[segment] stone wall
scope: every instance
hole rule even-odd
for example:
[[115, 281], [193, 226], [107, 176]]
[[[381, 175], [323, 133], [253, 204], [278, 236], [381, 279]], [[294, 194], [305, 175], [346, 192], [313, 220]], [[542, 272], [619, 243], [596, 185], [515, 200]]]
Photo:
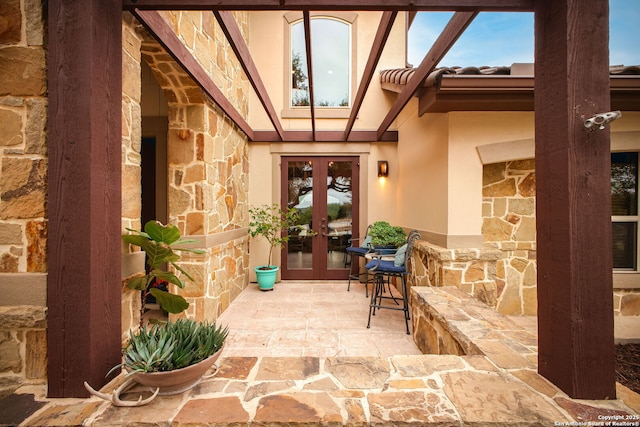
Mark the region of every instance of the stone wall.
[[482, 232], [486, 245], [500, 250], [502, 255], [496, 266], [497, 300], [497, 310], [503, 314], [520, 315], [535, 315], [537, 311], [537, 294], [535, 193], [535, 160], [522, 160], [485, 165], [483, 171], [483, 221]]
[[495, 306], [497, 301], [496, 267], [500, 257], [500, 252], [493, 248], [488, 247], [479, 249], [448, 249], [423, 241], [417, 241], [412, 256], [414, 275], [412, 282], [417, 286], [431, 286], [435, 287], [454, 286], [484, 302], [490, 306]]
[[[536, 225], [535, 210], [535, 160], [531, 159], [485, 165], [483, 172], [483, 224], [482, 231], [486, 246], [498, 249], [501, 254], [496, 266], [497, 302], [497, 310], [504, 314], [533, 315], [537, 313]], [[614, 311], [615, 315], [640, 315], [640, 292], [636, 289], [613, 289]]]
[[46, 382], [47, 367], [46, 340], [46, 307], [14, 306], [12, 307], [0, 307], [0, 399], [11, 393], [21, 385], [30, 384], [41, 384]]
[[[140, 60], [148, 64], [168, 103], [167, 160], [169, 222], [178, 226], [183, 237], [198, 240], [196, 246], [206, 250], [206, 255], [184, 255], [180, 265], [196, 280], [187, 282], [184, 289], [171, 289], [185, 297], [191, 305], [184, 315], [200, 320], [214, 320], [248, 284], [248, 237], [246, 229], [248, 222], [248, 148], [246, 138], [205, 95], [201, 89], [172, 57], [132, 19], [125, 17], [125, 36], [123, 44], [123, 90], [126, 100], [123, 105], [124, 120], [129, 124], [123, 135], [123, 149], [126, 153], [123, 168], [123, 188], [132, 188], [134, 192], [123, 191], [123, 225], [130, 224], [135, 228], [139, 228], [140, 204]], [[164, 19], [240, 112], [247, 115], [249, 84], [214, 18], [210, 12], [161, 12]], [[246, 35], [247, 13], [236, 13], [236, 18], [242, 31]], [[125, 313], [134, 313], [130, 303]], [[128, 320], [135, 322], [135, 315]]]
[[46, 127], [47, 121], [46, 74], [44, 38], [43, 6], [40, 0], [3, 0], [0, 4], [0, 94], [0, 277], [0, 384], [0, 397], [10, 392], [22, 383], [42, 383], [46, 381], [46, 287], [47, 255], [46, 247], [47, 231], [46, 211], [47, 175]]

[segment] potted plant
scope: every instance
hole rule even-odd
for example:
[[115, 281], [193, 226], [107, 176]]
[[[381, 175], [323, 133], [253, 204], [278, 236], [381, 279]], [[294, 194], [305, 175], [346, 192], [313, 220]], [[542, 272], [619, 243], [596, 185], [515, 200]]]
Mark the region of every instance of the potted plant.
[[[222, 351], [228, 332], [228, 328], [224, 328], [213, 323], [199, 323], [189, 319], [179, 319], [174, 322], [158, 323], [130, 334], [131, 338], [123, 350], [123, 362], [111, 369], [107, 375], [121, 367], [125, 369], [127, 379], [111, 394], [99, 393], [85, 382], [85, 387], [90, 393], [109, 401], [116, 406], [139, 406], [150, 402], [158, 395], [168, 395], [180, 393], [191, 389], [203, 379], [214, 375], [205, 376], [206, 372], [213, 366]], [[119, 397], [136, 384], [149, 387], [153, 392], [152, 396], [143, 400], [141, 396], [138, 401], [125, 401]]]
[[142, 292], [141, 323], [145, 302], [149, 295], [153, 296], [162, 309], [174, 315], [188, 309], [189, 303], [180, 295], [173, 294], [163, 289], [165, 284], [173, 284], [181, 288], [185, 286], [185, 282], [171, 272], [166, 270], [168, 263], [193, 282], [193, 278], [177, 264], [181, 257], [176, 251], [203, 254], [204, 250], [179, 247], [182, 245], [194, 243], [194, 240], [182, 239], [178, 228], [174, 225], [165, 225], [153, 220], [146, 223], [143, 231], [127, 229], [134, 234], [122, 234], [122, 240], [127, 243], [138, 246], [146, 253], [146, 263], [148, 268], [146, 274], [134, 276], [127, 281], [127, 288], [138, 290]]
[[393, 226], [385, 221], [378, 221], [373, 223], [369, 233], [371, 237], [371, 243], [375, 249], [384, 251], [388, 249], [392, 250], [403, 245], [406, 241], [406, 234], [403, 228], [398, 226]]
[[276, 280], [276, 277], [279, 267], [272, 264], [273, 249], [276, 247], [282, 248], [289, 239], [289, 235], [282, 232], [292, 229], [299, 228], [298, 224], [299, 216], [297, 210], [290, 208], [285, 211], [281, 210], [279, 204], [265, 205], [258, 207], [253, 207], [249, 209], [251, 220], [249, 226], [249, 233], [252, 237], [261, 236], [266, 239], [270, 246], [268, 254], [267, 264], [255, 267], [258, 282], [260, 290], [272, 290]]

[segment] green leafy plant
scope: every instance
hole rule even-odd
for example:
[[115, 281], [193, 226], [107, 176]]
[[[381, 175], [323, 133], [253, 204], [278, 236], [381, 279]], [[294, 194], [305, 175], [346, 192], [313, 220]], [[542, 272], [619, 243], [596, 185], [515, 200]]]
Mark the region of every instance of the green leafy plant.
[[168, 263], [193, 282], [193, 278], [177, 264], [181, 257], [176, 251], [187, 252], [202, 254], [204, 250], [186, 248], [178, 246], [196, 242], [192, 240], [182, 239], [178, 228], [174, 225], [164, 225], [157, 221], [148, 221], [144, 227], [144, 231], [126, 229], [134, 234], [122, 234], [122, 239], [127, 243], [138, 246], [146, 253], [146, 263], [148, 267], [147, 273], [142, 276], [135, 276], [127, 282], [127, 287], [131, 289], [140, 290], [142, 294], [143, 307], [148, 293], [154, 296], [157, 303], [166, 311], [174, 314], [179, 313], [187, 309], [189, 305], [184, 297], [153, 287], [153, 283], [166, 282], [184, 289], [185, 283], [173, 273], [164, 269]]
[[175, 370], [196, 364], [212, 355], [222, 348], [228, 334], [228, 327], [216, 326], [216, 323], [199, 323], [189, 319], [179, 319], [174, 322], [155, 324], [148, 328], [142, 328], [136, 334], [132, 333], [129, 341], [123, 350], [124, 362], [115, 366], [109, 373], [121, 367], [125, 367], [129, 375], [139, 372], [159, 372]]
[[394, 246], [398, 247], [402, 245], [406, 242], [406, 234], [403, 228], [398, 226], [393, 226], [385, 221], [378, 221], [373, 223], [369, 233], [371, 237], [371, 242], [373, 246]]
[[266, 269], [270, 268], [272, 264], [272, 255], [274, 247], [283, 247], [285, 243], [289, 240], [289, 234], [283, 234], [283, 231], [299, 227], [299, 214], [293, 207], [285, 211], [281, 210], [279, 204], [267, 205], [266, 204], [259, 207], [253, 207], [249, 209], [251, 220], [249, 226], [249, 233], [251, 237], [262, 236], [268, 241], [270, 247]]

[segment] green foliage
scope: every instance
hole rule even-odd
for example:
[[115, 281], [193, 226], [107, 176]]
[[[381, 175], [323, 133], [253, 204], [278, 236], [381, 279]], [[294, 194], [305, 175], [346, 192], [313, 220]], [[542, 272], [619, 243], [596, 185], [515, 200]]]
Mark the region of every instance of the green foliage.
[[176, 251], [187, 252], [202, 254], [204, 250], [184, 248], [179, 246], [196, 242], [192, 240], [182, 239], [178, 228], [174, 225], [164, 225], [157, 221], [150, 221], [145, 224], [144, 231], [126, 229], [135, 234], [128, 234], [122, 235], [123, 241], [140, 247], [146, 254], [146, 262], [149, 270], [145, 275], [132, 278], [127, 284], [128, 288], [142, 291], [144, 302], [147, 292], [151, 292], [163, 309], [170, 313], [179, 313], [188, 308], [188, 302], [181, 296], [150, 287], [154, 281], [162, 281], [173, 284], [181, 288], [185, 286], [184, 282], [172, 272], [163, 269], [166, 264], [170, 264], [178, 271], [193, 282], [193, 278], [177, 264], [181, 257]]
[[369, 232], [373, 246], [384, 246], [388, 245], [401, 247], [406, 241], [406, 234], [401, 226], [391, 226], [387, 221], [378, 221], [374, 222]]
[[289, 235], [282, 232], [294, 228], [298, 228], [299, 214], [294, 208], [290, 208], [286, 211], [281, 210], [279, 204], [267, 205], [266, 204], [259, 207], [253, 207], [249, 209], [251, 220], [249, 226], [249, 233], [251, 237], [262, 236], [269, 242], [270, 246], [267, 266], [271, 266], [272, 260], [273, 247], [283, 247], [285, 243], [289, 240]]
[[124, 362], [111, 369], [110, 373], [116, 369], [123, 366], [129, 371], [129, 375], [138, 372], [156, 372], [169, 371], [186, 367], [197, 363], [205, 359], [221, 349], [228, 334], [228, 328], [224, 328], [213, 323], [198, 323], [190, 319], [178, 319], [177, 321], [153, 325], [149, 328], [143, 328], [136, 334], [131, 334], [131, 339], [123, 350]]

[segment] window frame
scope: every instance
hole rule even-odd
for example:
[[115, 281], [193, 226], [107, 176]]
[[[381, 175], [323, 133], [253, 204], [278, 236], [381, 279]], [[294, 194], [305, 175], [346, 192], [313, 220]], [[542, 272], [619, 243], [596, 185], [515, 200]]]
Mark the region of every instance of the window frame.
[[[640, 272], [640, 199], [640, 195], [636, 195], [636, 215], [611, 215], [611, 221], [612, 225], [615, 223], [630, 223], [635, 224], [636, 229], [635, 244], [634, 248], [635, 252], [635, 267], [631, 268], [628, 267], [624, 268], [613, 268], [613, 273], [636, 273]], [[636, 178], [636, 191], [640, 190], [640, 152], [633, 150], [623, 150], [617, 151], [611, 151], [611, 155], [618, 153], [637, 153]]]
[[[350, 26], [350, 46], [349, 50], [350, 54], [349, 91], [349, 106], [345, 107], [314, 107], [315, 118], [348, 118], [351, 112], [353, 99], [356, 88], [356, 48], [357, 20], [358, 14], [353, 12], [310, 12], [310, 19], [324, 18], [337, 20], [341, 21]], [[301, 11], [293, 11], [284, 14], [284, 24], [285, 44], [284, 42], [285, 56], [283, 78], [284, 82], [283, 87], [283, 107], [281, 113], [281, 118], [311, 118], [311, 111], [310, 107], [295, 107], [291, 106], [291, 82], [290, 78], [291, 72], [291, 26], [304, 18]]]

